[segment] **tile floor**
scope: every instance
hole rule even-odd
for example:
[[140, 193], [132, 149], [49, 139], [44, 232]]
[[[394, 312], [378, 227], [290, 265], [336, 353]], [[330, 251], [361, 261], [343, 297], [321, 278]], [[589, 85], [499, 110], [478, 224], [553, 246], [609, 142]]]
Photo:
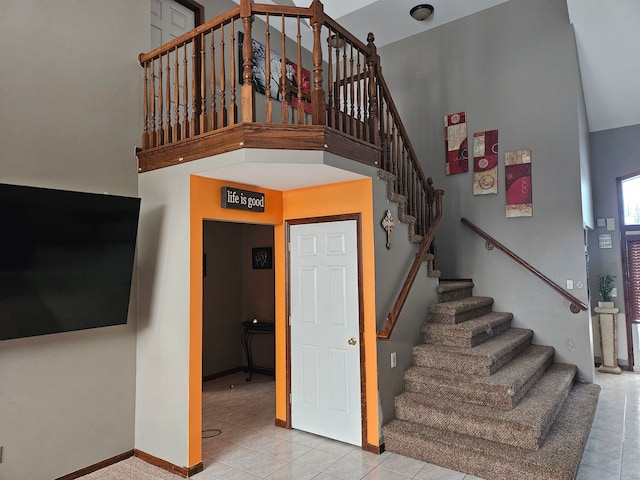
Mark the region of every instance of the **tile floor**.
[[[356, 447], [295, 430], [286, 430], [274, 426], [275, 398], [274, 382], [272, 378], [256, 375], [251, 383], [245, 382], [245, 374], [237, 374], [205, 383], [203, 398], [203, 451], [204, 471], [194, 477], [198, 480], [246, 480], [259, 479], [282, 480], [333, 480], [409, 480], [471, 480], [477, 478], [388, 452], [378, 455], [365, 452]], [[640, 374], [625, 372], [621, 375], [597, 374], [595, 381], [603, 387], [595, 419], [578, 474], [578, 480], [640, 480]]]

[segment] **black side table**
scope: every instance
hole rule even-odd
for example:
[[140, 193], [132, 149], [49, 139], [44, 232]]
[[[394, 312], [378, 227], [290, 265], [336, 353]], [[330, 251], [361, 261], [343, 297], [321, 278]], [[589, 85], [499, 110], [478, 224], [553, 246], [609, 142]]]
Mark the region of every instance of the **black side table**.
[[254, 335], [259, 335], [274, 334], [274, 324], [269, 322], [255, 321], [245, 321], [241, 323], [243, 327], [242, 336], [242, 344], [247, 358], [249, 375], [246, 380], [247, 382], [251, 381], [253, 372], [252, 341]]

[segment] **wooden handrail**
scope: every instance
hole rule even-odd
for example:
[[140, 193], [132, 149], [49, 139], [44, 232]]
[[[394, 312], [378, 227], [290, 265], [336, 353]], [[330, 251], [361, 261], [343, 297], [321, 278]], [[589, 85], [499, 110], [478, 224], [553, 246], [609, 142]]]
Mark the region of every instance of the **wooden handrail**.
[[497, 248], [511, 258], [528, 271], [540, 279], [563, 297], [570, 302], [570, 311], [575, 314], [588, 310], [588, 306], [572, 295], [510, 250], [474, 224], [465, 218], [460, 218], [462, 223], [487, 241], [489, 245]]
[[439, 224], [442, 217], [442, 204], [443, 190], [435, 190], [435, 215], [430, 225], [427, 233], [417, 253], [394, 305], [386, 320], [383, 329], [377, 332], [377, 338], [384, 340], [389, 339], [398, 319], [409, 292], [414, 282], [418, 272], [424, 260], [425, 255], [433, 242]]

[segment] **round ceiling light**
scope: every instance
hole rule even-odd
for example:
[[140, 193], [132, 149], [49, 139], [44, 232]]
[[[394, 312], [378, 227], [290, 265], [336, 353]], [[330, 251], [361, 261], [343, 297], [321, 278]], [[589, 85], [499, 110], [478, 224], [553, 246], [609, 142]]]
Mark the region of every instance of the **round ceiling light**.
[[410, 10], [410, 15], [415, 19], [419, 21], [423, 21], [429, 18], [432, 14], [434, 10], [433, 6], [429, 4], [421, 4], [414, 7]]

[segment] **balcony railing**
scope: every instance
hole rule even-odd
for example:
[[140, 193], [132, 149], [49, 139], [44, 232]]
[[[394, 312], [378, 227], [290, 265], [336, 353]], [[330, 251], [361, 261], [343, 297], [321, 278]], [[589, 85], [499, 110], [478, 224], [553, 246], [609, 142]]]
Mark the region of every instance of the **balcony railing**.
[[[425, 176], [382, 74], [373, 34], [369, 34], [365, 44], [325, 14], [321, 1], [313, 0], [308, 8], [290, 6], [255, 4], [248, 0], [241, 0], [239, 6], [138, 58], [144, 72], [144, 127], [139, 158], [166, 155], [161, 162], [141, 164], [140, 172], [169, 165], [167, 149], [189, 146], [189, 161], [243, 145], [236, 130], [250, 126], [253, 132], [262, 131], [263, 137], [270, 136], [268, 148], [285, 148], [287, 133], [304, 132], [308, 135], [332, 135], [340, 145], [344, 156], [386, 170], [394, 175], [396, 192], [406, 197], [406, 212], [416, 218], [416, 232], [430, 242], [419, 249], [420, 258], [429, 250], [434, 234], [435, 203], [442, 193], [433, 189], [431, 180]], [[296, 148], [324, 148], [326, 143], [299, 142]], [[221, 135], [226, 133], [234, 139], [226, 143]]]

